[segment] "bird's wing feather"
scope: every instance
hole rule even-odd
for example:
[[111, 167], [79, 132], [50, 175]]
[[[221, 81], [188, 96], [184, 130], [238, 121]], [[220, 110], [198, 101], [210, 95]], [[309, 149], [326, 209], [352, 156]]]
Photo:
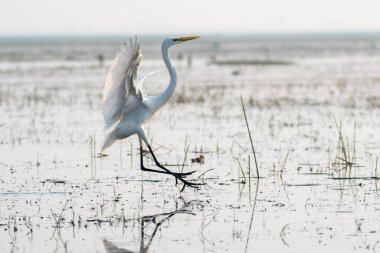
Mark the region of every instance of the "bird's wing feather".
[[105, 128], [108, 128], [119, 121], [129, 96], [134, 96], [142, 100], [141, 93], [137, 87], [136, 74], [139, 65], [142, 59], [140, 44], [136, 36], [127, 42], [122, 44], [108, 72], [103, 92], [103, 105], [102, 110], [105, 124]]
[[138, 76], [138, 86], [137, 86], [139, 91], [140, 91], [141, 94], [145, 95], [143, 91], [143, 89], [142, 85], [146, 78], [158, 72], [158, 70], [153, 70], [155, 71], [152, 71], [142, 76]]

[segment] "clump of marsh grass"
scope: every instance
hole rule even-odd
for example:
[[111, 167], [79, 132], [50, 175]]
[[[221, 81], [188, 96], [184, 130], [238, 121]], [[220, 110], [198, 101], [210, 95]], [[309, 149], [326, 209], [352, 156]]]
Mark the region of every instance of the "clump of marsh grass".
[[352, 170], [356, 162], [356, 149], [355, 145], [356, 141], [356, 122], [354, 126], [353, 140], [351, 141], [352, 145], [350, 147], [350, 141], [348, 137], [344, 134], [342, 128], [342, 123], [338, 124], [336, 120], [335, 121], [336, 126], [338, 133], [338, 140], [336, 154], [335, 158], [332, 164], [332, 168], [338, 173], [338, 178], [351, 178], [352, 174]]

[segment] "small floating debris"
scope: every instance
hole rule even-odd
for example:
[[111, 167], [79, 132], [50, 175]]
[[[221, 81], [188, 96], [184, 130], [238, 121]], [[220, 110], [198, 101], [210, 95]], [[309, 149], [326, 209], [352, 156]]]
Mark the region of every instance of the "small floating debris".
[[100, 158], [108, 156], [107, 154], [102, 153], [98, 153], [97, 156], [97, 158]]
[[66, 184], [67, 181], [65, 180], [51, 179], [47, 179], [40, 182], [44, 184], [47, 183], [62, 184]]
[[202, 163], [203, 165], [204, 161], [204, 157], [202, 154], [198, 156], [199, 157], [193, 158], [191, 160], [191, 162], [194, 163]]
[[231, 74], [234, 76], [237, 76], [242, 74], [242, 71], [238, 69], [234, 70], [233, 70]]
[[87, 219], [87, 222], [92, 223], [97, 223], [101, 224], [102, 223], [107, 223], [111, 221], [107, 220], [95, 219]]

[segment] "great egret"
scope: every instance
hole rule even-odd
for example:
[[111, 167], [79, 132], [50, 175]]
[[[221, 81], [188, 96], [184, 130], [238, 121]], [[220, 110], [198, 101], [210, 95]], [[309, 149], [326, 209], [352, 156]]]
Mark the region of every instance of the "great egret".
[[[186, 173], [178, 173], [172, 172], [159, 163], [147, 139], [143, 125], [151, 118], [153, 114], [168, 102], [175, 90], [177, 83], [177, 74], [169, 59], [169, 48], [174, 45], [199, 38], [199, 36], [193, 36], [191, 37], [168, 38], [163, 41], [162, 46], [162, 56], [170, 76], [170, 81], [167, 87], [161, 94], [154, 96], [144, 96], [141, 91], [141, 87], [136, 78], [136, 73], [139, 65], [142, 59], [140, 44], [136, 36], [127, 43], [122, 44], [111, 66], [107, 75], [103, 93], [103, 105], [102, 109], [105, 126], [105, 136], [101, 151], [101, 154], [117, 140], [123, 139], [135, 134], [139, 137], [141, 170], [145, 171], [168, 174], [183, 182], [183, 187], [181, 191], [187, 186], [195, 187], [201, 184], [186, 181], [184, 177], [191, 175], [194, 171]], [[161, 170], [157, 170], [146, 168], [143, 163], [143, 142], [147, 145], [155, 163]]]

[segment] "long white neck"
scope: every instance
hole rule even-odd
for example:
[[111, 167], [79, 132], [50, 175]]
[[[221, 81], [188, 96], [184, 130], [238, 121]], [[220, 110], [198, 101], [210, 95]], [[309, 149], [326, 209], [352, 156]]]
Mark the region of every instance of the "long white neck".
[[170, 77], [170, 81], [168, 85], [164, 91], [160, 94], [154, 97], [154, 101], [153, 108], [155, 112], [157, 110], [167, 103], [168, 100], [170, 99], [174, 92], [177, 84], [177, 74], [175, 69], [172, 65], [169, 58], [169, 53], [168, 51], [169, 47], [163, 43], [162, 48], [162, 54], [164, 62], [168, 70]]

